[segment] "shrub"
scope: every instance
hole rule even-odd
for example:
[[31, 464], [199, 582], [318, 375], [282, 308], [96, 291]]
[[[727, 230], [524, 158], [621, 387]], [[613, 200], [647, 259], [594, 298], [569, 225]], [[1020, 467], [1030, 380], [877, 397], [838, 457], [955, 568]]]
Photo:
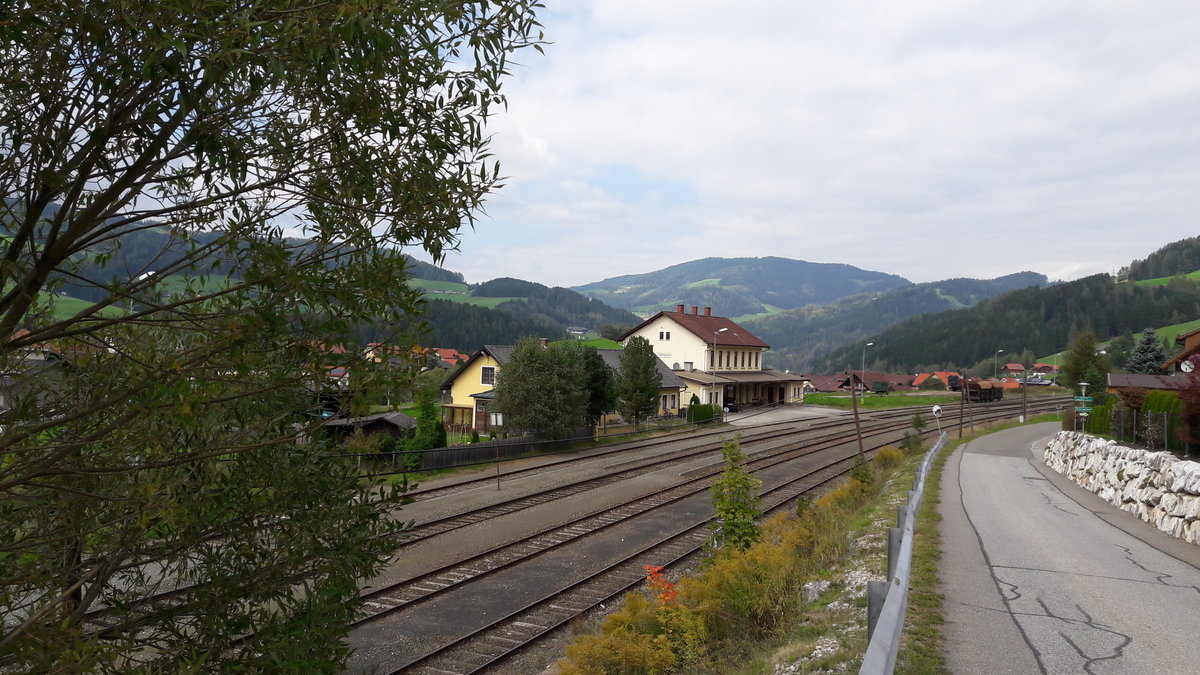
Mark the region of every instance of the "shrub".
[[904, 457], [904, 453], [899, 449], [892, 446], [884, 446], [877, 451], [873, 460], [877, 467], [881, 470], [886, 470], [894, 467], [900, 464]]
[[715, 414], [715, 409], [713, 405], [709, 404], [695, 404], [689, 406], [687, 414], [689, 422], [696, 423], [712, 420]]
[[870, 463], [863, 462], [858, 464], [853, 467], [850, 473], [850, 478], [864, 485], [868, 485], [872, 483], [874, 479], [874, 472]]

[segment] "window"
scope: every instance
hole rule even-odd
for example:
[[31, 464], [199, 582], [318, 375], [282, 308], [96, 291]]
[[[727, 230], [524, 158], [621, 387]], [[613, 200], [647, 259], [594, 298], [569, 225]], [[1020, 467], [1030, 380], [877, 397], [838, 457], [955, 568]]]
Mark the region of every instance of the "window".
[[692, 371], [693, 369], [693, 362], [684, 362], [684, 370], [688, 371]]
[[669, 408], [674, 410], [677, 406], [677, 394], [670, 394], [670, 404]]
[[670, 341], [670, 331], [659, 331], [659, 341]]
[[481, 372], [481, 384], [486, 385], [495, 385], [495, 380], [496, 371], [495, 367], [483, 366]]

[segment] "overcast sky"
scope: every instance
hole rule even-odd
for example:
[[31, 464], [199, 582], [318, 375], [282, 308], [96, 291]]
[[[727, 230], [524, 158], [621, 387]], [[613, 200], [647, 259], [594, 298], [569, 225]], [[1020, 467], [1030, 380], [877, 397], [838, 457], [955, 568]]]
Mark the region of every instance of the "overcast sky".
[[506, 88], [509, 108], [490, 123], [507, 186], [488, 200], [487, 212], [442, 264], [476, 283], [505, 275], [563, 287], [651, 270], [704, 257], [778, 256], [895, 273], [917, 282], [967, 276], [983, 279], [1029, 269], [1059, 280], [1112, 271], [1173, 241], [1200, 233], [1200, 3], [1195, 0], [1003, 2], [743, 0], [550, 0], [541, 17], [549, 43], [544, 52], [524, 51]]

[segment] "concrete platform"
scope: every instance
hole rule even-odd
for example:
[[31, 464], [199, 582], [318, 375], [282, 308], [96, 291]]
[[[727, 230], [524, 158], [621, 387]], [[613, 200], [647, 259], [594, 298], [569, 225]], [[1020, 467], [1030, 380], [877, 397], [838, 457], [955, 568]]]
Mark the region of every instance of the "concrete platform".
[[1200, 673], [1200, 646], [1195, 622], [1200, 615], [1200, 547], [1175, 540], [1061, 477], [1041, 461], [1041, 449], [1057, 425], [1041, 424], [1008, 430], [977, 440], [955, 452], [947, 463], [940, 486], [943, 550], [941, 573], [948, 665], [953, 673]]

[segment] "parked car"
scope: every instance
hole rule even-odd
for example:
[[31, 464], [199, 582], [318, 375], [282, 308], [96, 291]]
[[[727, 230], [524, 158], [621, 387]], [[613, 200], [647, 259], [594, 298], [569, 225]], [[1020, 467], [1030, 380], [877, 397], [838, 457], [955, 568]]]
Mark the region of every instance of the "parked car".
[[728, 400], [724, 402], [723, 411], [727, 413], [732, 412], [738, 412], [739, 408], [738, 404], [736, 400]]

